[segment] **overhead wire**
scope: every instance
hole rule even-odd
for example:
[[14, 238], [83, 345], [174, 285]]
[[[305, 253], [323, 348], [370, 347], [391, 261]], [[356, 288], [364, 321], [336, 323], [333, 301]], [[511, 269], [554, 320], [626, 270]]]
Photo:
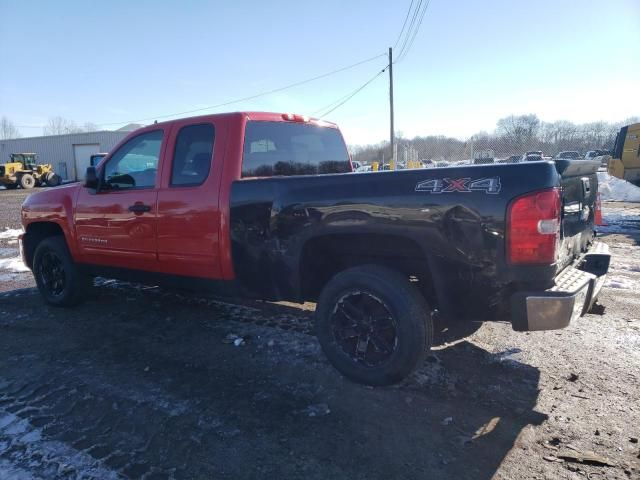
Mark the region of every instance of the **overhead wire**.
[[[419, 31], [430, 3], [430, 0], [426, 0], [423, 7], [423, 0], [418, 0], [412, 15], [412, 8], [415, 0], [411, 0], [403, 25], [393, 48], [395, 49], [402, 38], [403, 38], [402, 45], [400, 49], [399, 54], [393, 62], [394, 64], [403, 60], [411, 49]], [[324, 112], [319, 118], [323, 118], [343, 105], [365, 88], [387, 69], [389, 65], [379, 72], [373, 77], [355, 90], [313, 113], [315, 115], [320, 112]], [[410, 16], [411, 20], [407, 29], [407, 22]]]
[[[130, 123], [135, 123], [161, 119], [210, 110], [254, 99], [272, 94], [277, 93], [334, 75], [380, 58], [386, 56], [386, 54], [379, 54], [352, 64], [300, 81], [292, 83], [287, 85], [248, 96], [204, 107], [178, 112], [141, 118], [134, 120], [104, 123], [95, 124], [98, 127], [102, 127], [120, 125]], [[38, 128], [35, 126], [19, 126], [19, 128]], [[45, 126], [39, 126], [40, 129]]]
[[370, 84], [387, 70], [388, 66], [383, 69], [377, 73], [363, 84], [353, 91], [335, 101], [316, 111], [311, 115], [316, 115], [319, 113], [325, 111], [318, 117], [322, 119], [342, 106]]
[[394, 44], [393, 49], [395, 49], [400, 40], [401, 37], [404, 32], [407, 21], [411, 12], [414, 0], [411, 0], [411, 2], [408, 10], [403, 23], [402, 28]]
[[420, 18], [416, 27], [406, 48], [399, 57], [394, 63], [397, 63], [403, 60], [411, 49], [417, 35], [423, 22], [425, 15], [430, 3], [430, 0], [427, 0], [421, 14], [420, 13]]
[[[135, 123], [161, 119], [211, 110], [222, 107], [251, 100], [297, 87], [356, 67], [387, 55], [380, 54], [346, 66], [316, 76], [280, 87], [244, 97], [216, 104], [189, 110], [131, 120], [96, 124], [97, 127], [114, 126], [129, 123]], [[399, 53], [393, 63], [397, 63], [404, 59], [410, 50], [414, 42], [424, 18], [430, 0], [427, 0], [422, 9], [423, 0], [419, 0], [411, 13], [414, 5], [414, 0], [411, 1], [400, 32], [393, 47], [395, 49], [402, 39], [402, 43]], [[320, 118], [325, 116], [339, 108], [365, 88], [387, 69], [389, 65], [354, 91], [338, 99], [314, 113], [321, 112], [329, 108]], [[17, 128], [43, 128], [43, 126], [21, 125]], [[410, 16], [412, 21], [406, 27]]]
[[419, 13], [422, 5], [423, 0], [419, 0], [417, 4], [414, 9], [408, 28], [407, 28], [398, 53], [397, 58], [400, 58], [404, 52], [405, 49], [410, 36], [411, 36]]

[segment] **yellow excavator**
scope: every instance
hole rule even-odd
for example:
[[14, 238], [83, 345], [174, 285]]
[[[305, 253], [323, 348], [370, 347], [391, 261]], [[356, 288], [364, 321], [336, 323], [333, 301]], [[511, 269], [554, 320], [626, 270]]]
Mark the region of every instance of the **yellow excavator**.
[[636, 185], [640, 186], [640, 123], [623, 126], [617, 136], [611, 158], [608, 165], [608, 171], [610, 175], [626, 180]]

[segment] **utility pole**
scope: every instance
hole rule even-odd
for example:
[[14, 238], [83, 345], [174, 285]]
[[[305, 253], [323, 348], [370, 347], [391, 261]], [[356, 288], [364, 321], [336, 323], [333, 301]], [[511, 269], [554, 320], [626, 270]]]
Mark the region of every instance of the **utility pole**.
[[389, 69], [389, 74], [390, 88], [389, 92], [390, 108], [390, 136], [391, 158], [390, 162], [392, 163], [394, 169], [396, 169], [397, 160], [394, 155], [394, 143], [395, 139], [394, 132], [394, 114], [393, 91], [393, 58], [392, 49], [390, 46], [388, 51]]

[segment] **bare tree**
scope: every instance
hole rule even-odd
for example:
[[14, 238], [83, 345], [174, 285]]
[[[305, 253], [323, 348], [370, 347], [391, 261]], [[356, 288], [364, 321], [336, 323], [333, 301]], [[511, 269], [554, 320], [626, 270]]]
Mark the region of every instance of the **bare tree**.
[[85, 122], [83, 125], [82, 130], [84, 130], [86, 132], [94, 132], [99, 130], [98, 125], [92, 122]]
[[538, 135], [541, 123], [537, 116], [533, 114], [516, 116], [512, 115], [498, 120], [496, 127], [496, 132], [510, 142], [514, 148], [521, 148], [530, 143], [532, 139]]
[[9, 120], [5, 115], [0, 120], [0, 140], [10, 139], [22, 137], [18, 129], [13, 122]]
[[83, 131], [76, 123], [71, 120], [64, 118], [60, 116], [50, 117], [47, 122], [47, 123], [43, 128], [43, 135], [57, 135], [73, 133], [79, 133]]
[[[498, 121], [494, 132], [479, 132], [467, 138], [466, 142], [454, 137], [434, 136], [416, 137], [412, 139], [405, 139], [398, 135], [399, 154], [406, 151], [406, 158], [417, 156], [420, 160], [453, 161], [470, 159], [472, 151], [493, 150], [496, 158], [506, 158], [513, 155], [520, 156], [528, 150], [541, 150], [543, 154], [552, 156], [563, 150], [573, 150], [583, 153], [589, 150], [613, 148], [616, 136], [622, 126], [639, 122], [639, 117], [630, 117], [620, 122], [610, 123], [602, 121], [580, 124], [564, 120], [549, 122], [540, 121], [536, 115], [511, 115]], [[390, 151], [388, 141], [373, 145], [359, 145], [351, 148], [352, 159], [366, 163], [389, 158]]]

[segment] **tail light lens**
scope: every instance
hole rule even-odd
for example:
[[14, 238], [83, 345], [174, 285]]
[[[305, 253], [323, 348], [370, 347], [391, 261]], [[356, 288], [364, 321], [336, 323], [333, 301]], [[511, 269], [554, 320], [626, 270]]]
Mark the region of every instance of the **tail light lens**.
[[560, 211], [561, 207], [560, 192], [558, 188], [554, 188], [524, 195], [517, 198], [509, 205], [507, 216], [507, 261], [512, 264], [553, 264], [556, 259], [556, 251], [560, 236]]

